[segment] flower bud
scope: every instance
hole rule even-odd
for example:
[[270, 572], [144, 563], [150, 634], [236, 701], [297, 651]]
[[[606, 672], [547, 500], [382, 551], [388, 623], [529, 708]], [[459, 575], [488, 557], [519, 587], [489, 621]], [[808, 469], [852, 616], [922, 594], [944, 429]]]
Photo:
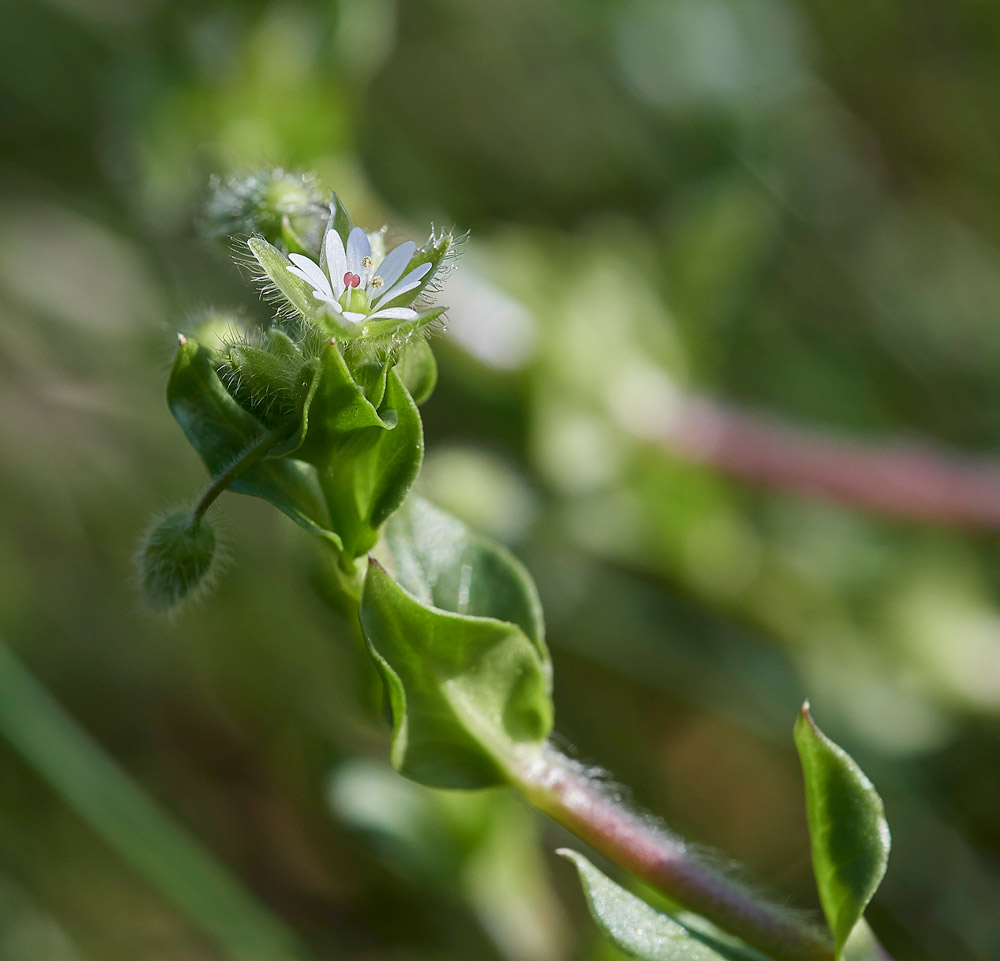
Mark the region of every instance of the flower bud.
[[242, 177], [213, 178], [210, 185], [211, 193], [204, 215], [204, 228], [209, 235], [221, 239], [235, 237], [243, 239], [255, 234], [265, 237], [270, 243], [300, 252], [317, 251], [329, 213], [329, 205], [319, 189], [314, 175], [290, 173], [279, 168], [269, 171], [258, 171]]
[[298, 420], [301, 410], [301, 400], [312, 378], [307, 359], [299, 345], [280, 329], [276, 328], [260, 339], [251, 338], [229, 344], [224, 348], [218, 373], [228, 392], [241, 407], [269, 428], [279, 430], [289, 427]]
[[184, 599], [208, 585], [216, 556], [216, 535], [208, 521], [190, 510], [171, 514], [154, 522], [143, 537], [136, 556], [136, 567], [141, 595], [148, 606], [158, 612], [168, 612]]

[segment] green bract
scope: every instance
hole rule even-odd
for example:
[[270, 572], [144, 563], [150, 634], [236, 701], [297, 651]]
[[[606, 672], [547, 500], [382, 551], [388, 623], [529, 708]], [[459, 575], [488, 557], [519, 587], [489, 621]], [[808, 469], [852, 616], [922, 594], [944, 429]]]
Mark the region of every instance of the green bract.
[[437, 787], [477, 788], [507, 783], [506, 770], [513, 759], [540, 748], [552, 727], [551, 673], [537, 597], [527, 573], [501, 547], [471, 533], [461, 522], [419, 499], [411, 499], [389, 523], [379, 555], [393, 570], [395, 580], [376, 559], [370, 564], [361, 603], [361, 622], [369, 647], [383, 676], [393, 713], [392, 761], [398, 770], [415, 780]]
[[835, 941], [836, 958], [841, 958], [845, 945], [885, 874], [890, 848], [890, 836], [881, 799], [872, 784], [851, 757], [822, 733], [804, 705], [795, 726], [794, 735], [804, 775], [813, 867], [822, 906]]

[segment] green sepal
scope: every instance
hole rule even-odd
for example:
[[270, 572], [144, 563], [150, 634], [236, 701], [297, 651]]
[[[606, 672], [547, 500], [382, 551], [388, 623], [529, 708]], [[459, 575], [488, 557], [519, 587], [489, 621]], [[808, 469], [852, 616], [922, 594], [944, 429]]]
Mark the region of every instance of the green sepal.
[[700, 931], [688, 927], [679, 920], [659, 911], [606, 876], [581, 854], [567, 848], [556, 852], [573, 863], [577, 870], [591, 915], [601, 930], [615, 946], [630, 956], [645, 961], [767, 961], [767, 957], [746, 945], [718, 940]]
[[302, 355], [283, 331], [275, 329], [270, 332], [266, 347], [249, 344], [231, 344], [223, 351], [217, 371], [227, 390], [240, 407], [269, 428], [281, 432], [290, 432], [298, 421], [312, 375]]
[[890, 848], [890, 835], [882, 801], [871, 782], [852, 758], [819, 730], [805, 704], [795, 725], [794, 738], [803, 769], [813, 868], [822, 907], [835, 943], [835, 955], [839, 960], [848, 939], [881, 882], [886, 870]]
[[437, 382], [438, 371], [435, 356], [429, 345], [422, 339], [417, 339], [407, 346], [401, 355], [396, 367], [400, 377], [414, 401], [419, 406], [426, 402], [432, 394]]
[[325, 309], [315, 298], [312, 287], [299, 277], [288, 270], [291, 264], [284, 254], [261, 237], [251, 237], [246, 243], [273, 288], [274, 295], [282, 300], [296, 313], [305, 319], [314, 323], [331, 336], [344, 340], [354, 339], [359, 335], [357, 328], [342, 321], [332, 311]]
[[445, 307], [426, 309], [410, 320], [383, 319], [362, 323], [361, 334], [370, 344], [387, 346], [391, 351], [413, 342], [418, 336], [422, 336], [425, 329], [439, 320], [446, 311]]
[[400, 276], [404, 277], [411, 271], [426, 263], [431, 263], [432, 267], [422, 279], [417, 287], [396, 297], [391, 301], [379, 304], [379, 309], [411, 305], [434, 280], [445, 257], [456, 241], [451, 233], [443, 233], [438, 236], [432, 235], [424, 245], [418, 248]]
[[332, 230], [338, 233], [345, 247], [350, 233], [355, 226], [344, 204], [335, 192], [331, 191], [329, 206], [330, 206], [330, 214], [320, 251], [320, 265], [324, 272], [327, 273], [326, 247], [325, 240], [326, 233]]
[[[258, 421], [240, 407], [225, 389], [216, 372], [217, 355], [192, 339], [185, 339], [180, 344], [167, 385], [167, 402], [173, 416], [213, 477], [222, 476], [239, 457], [262, 440], [267, 431]], [[305, 529], [332, 542], [338, 549], [342, 549], [340, 538], [330, 527], [329, 515], [314, 472], [305, 465], [290, 460], [262, 459], [237, 476], [229, 485], [230, 490], [267, 500]]]
[[374, 557], [369, 565], [360, 608], [362, 630], [385, 684], [393, 714], [392, 763], [405, 776], [433, 787], [479, 788], [506, 784], [509, 765], [526, 751], [539, 751], [552, 727], [551, 675], [534, 591], [526, 575], [502, 549], [472, 535], [454, 536], [464, 525], [421, 500], [413, 498], [390, 520], [380, 554], [400, 580], [396, 581]]

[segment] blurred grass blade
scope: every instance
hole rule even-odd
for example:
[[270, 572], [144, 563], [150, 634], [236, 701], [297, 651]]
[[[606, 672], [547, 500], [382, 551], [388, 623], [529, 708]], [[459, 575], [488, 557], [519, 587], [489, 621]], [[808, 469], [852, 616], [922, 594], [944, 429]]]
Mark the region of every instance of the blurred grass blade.
[[151, 884], [170, 900], [233, 961], [305, 961], [309, 957], [290, 930], [242, 887], [229, 871], [142, 791], [77, 724], [0, 641], [0, 732], [67, 804]]
[[808, 824], [811, 842], [813, 867], [822, 906], [835, 941], [836, 957], [840, 959], [846, 942], [885, 875], [890, 847], [890, 836], [882, 801], [871, 782], [852, 758], [822, 733], [813, 720], [805, 704], [795, 725], [794, 737], [804, 773]]

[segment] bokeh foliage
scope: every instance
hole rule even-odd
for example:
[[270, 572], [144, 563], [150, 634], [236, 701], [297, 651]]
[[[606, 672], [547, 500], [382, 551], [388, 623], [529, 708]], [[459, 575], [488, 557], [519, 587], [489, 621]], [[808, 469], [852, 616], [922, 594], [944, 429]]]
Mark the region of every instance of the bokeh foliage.
[[[130, 555], [150, 508], [173, 509], [204, 477], [164, 407], [163, 390], [176, 331], [223, 327], [232, 308], [265, 320], [224, 253], [195, 234], [209, 175], [266, 164], [313, 168], [349, 202], [356, 220], [422, 240], [427, 219], [473, 231], [473, 242], [446, 290], [451, 333], [436, 340], [440, 385], [426, 407], [424, 493], [515, 549], [539, 581], [555, 668], [558, 727], [584, 756], [601, 762], [682, 832], [736, 855], [793, 900], [811, 884], [800, 784], [788, 729], [805, 695], [880, 788], [894, 832], [893, 864], [868, 917], [896, 956], [971, 960], [999, 954], [1000, 560], [995, 537], [873, 518], [809, 500], [751, 490], [632, 439], [628, 419], [662, 414], [673, 390], [707, 392], [793, 420], [886, 443], [915, 435], [990, 455], [1000, 439], [998, 10], [984, 3], [839, 5], [789, 0], [342, 1], [338, 3], [7, 0], [0, 37], [0, 374], [4, 523], [0, 528], [0, 635], [117, 762], [320, 958], [606, 957], [565, 864], [539, 856], [565, 839], [499, 795], [452, 796], [399, 784], [383, 769], [388, 733], [371, 706], [373, 680], [355, 636], [322, 602], [317, 557], [295, 528], [248, 499], [230, 498], [219, 512], [236, 563], [210, 602], [169, 624], [149, 619], [132, 600]], [[224, 950], [90, 829], [23, 756], [0, 744], [0, 958], [222, 958]]]

